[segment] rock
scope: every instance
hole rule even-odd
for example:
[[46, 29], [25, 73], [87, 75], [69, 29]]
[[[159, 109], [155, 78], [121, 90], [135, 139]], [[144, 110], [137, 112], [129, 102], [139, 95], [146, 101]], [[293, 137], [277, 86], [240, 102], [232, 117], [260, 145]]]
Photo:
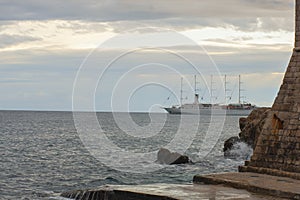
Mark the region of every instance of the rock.
[[248, 160], [251, 156], [253, 154], [253, 150], [252, 147], [247, 144], [243, 142], [238, 141], [235, 143], [233, 143], [232, 147], [228, 150], [224, 152], [224, 156], [227, 158], [235, 159], [239, 159]]
[[245, 125], [244, 127], [239, 134], [240, 139], [243, 143], [244, 142], [253, 148], [256, 146], [258, 137], [261, 132], [267, 118], [268, 114], [269, 113], [271, 109], [269, 108], [259, 108], [254, 110], [250, 113], [250, 114], [246, 119]]
[[244, 143], [248, 145], [254, 149], [257, 143], [258, 137], [261, 132], [267, 118], [268, 114], [269, 113], [271, 109], [269, 108], [258, 108], [254, 110], [253, 110], [247, 118], [240, 118], [239, 123], [239, 124], [241, 131], [238, 136], [240, 137], [236, 136], [230, 138], [224, 142], [224, 149], [223, 147], [224, 156], [232, 156], [232, 152], [230, 152], [234, 147], [239, 146], [238, 143]]
[[157, 158], [157, 162], [161, 164], [166, 164], [170, 165], [177, 164], [183, 164], [192, 163], [188, 156], [182, 155], [176, 152], [170, 152], [168, 149], [162, 148], [158, 151]]
[[239, 120], [239, 126], [241, 131], [244, 129], [247, 123], [247, 118], [243, 117], [242, 116]]
[[251, 156], [253, 152], [252, 147], [247, 144], [241, 140], [238, 136], [234, 136], [225, 141], [223, 150], [225, 158], [247, 159]]
[[233, 149], [234, 144], [238, 143], [239, 141], [240, 143], [240, 138], [237, 136], [235, 136], [230, 138], [224, 142], [224, 146], [223, 151], [225, 156], [228, 156], [230, 150]]

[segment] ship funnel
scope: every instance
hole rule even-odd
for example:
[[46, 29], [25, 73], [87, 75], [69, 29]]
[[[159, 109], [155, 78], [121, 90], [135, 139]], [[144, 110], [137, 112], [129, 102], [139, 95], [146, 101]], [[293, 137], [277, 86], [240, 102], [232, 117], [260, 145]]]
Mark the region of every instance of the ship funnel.
[[195, 93], [194, 104], [199, 104], [199, 96], [200, 95], [196, 94]]

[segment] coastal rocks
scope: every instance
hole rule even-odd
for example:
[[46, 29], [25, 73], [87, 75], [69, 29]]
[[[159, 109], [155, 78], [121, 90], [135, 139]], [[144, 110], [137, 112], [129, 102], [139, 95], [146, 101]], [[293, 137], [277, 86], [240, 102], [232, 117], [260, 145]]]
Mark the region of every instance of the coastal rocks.
[[241, 131], [244, 129], [247, 123], [247, 118], [243, 117], [242, 116], [239, 120], [239, 126]]
[[241, 131], [239, 134], [239, 137], [237, 136], [232, 137], [225, 141], [223, 150], [224, 152], [224, 156], [229, 157], [235, 156], [239, 147], [243, 147], [245, 145], [241, 145], [238, 143], [244, 143], [248, 145], [253, 149], [255, 148], [259, 135], [261, 132], [267, 118], [268, 114], [269, 113], [271, 109], [269, 108], [260, 108], [253, 110], [247, 118], [240, 118], [239, 123]]
[[241, 142], [240, 138], [237, 136], [235, 136], [230, 138], [224, 142], [224, 149], [223, 147], [224, 156], [229, 157], [231, 157], [231, 153], [232, 155], [231, 151], [234, 147], [234, 145]]
[[239, 134], [239, 136], [242, 142], [244, 142], [250, 146], [254, 149], [257, 143], [257, 140], [259, 136], [266, 121], [268, 114], [271, 110], [271, 108], [259, 108], [254, 110], [250, 113], [250, 115], [246, 118], [246, 122], [244, 127]]
[[241, 131], [239, 135], [240, 138], [242, 142], [244, 142], [251, 146], [253, 149], [256, 146], [259, 135], [262, 131], [262, 129], [266, 121], [268, 114], [271, 110], [270, 108], [258, 108], [250, 113], [250, 115], [246, 118], [246, 122], [244, 127]]
[[157, 157], [157, 161], [155, 162], [162, 164], [174, 165], [175, 164], [183, 164], [192, 163], [188, 156], [182, 155], [176, 152], [172, 152], [167, 149], [163, 148], [161, 148], [158, 152]]

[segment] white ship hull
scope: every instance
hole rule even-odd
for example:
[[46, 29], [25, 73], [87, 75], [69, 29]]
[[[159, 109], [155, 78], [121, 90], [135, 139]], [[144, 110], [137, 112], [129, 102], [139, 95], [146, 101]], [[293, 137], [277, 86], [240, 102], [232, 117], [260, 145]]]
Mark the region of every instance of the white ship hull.
[[181, 115], [179, 114], [186, 115], [218, 115], [235, 116], [247, 116], [251, 113], [253, 109], [230, 109], [214, 108], [210, 108], [192, 109], [188, 109], [182, 108], [173, 107], [169, 108], [163, 108], [170, 114], [176, 114]]

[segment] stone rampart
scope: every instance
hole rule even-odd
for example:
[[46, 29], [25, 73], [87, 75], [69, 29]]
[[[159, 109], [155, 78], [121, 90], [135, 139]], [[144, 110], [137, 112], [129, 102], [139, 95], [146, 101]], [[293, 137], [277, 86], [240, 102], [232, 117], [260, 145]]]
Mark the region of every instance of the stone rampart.
[[[283, 171], [296, 173], [300, 173], [300, 0], [296, 0], [296, 18], [295, 41], [295, 47], [284, 77], [283, 82], [270, 112], [269, 112], [262, 130], [259, 137], [252, 157], [250, 161], [246, 163], [253, 172], [256, 167], [258, 173], [261, 169], [259, 168], [273, 169], [276, 171]], [[241, 171], [247, 171], [247, 166], [241, 167]]]

